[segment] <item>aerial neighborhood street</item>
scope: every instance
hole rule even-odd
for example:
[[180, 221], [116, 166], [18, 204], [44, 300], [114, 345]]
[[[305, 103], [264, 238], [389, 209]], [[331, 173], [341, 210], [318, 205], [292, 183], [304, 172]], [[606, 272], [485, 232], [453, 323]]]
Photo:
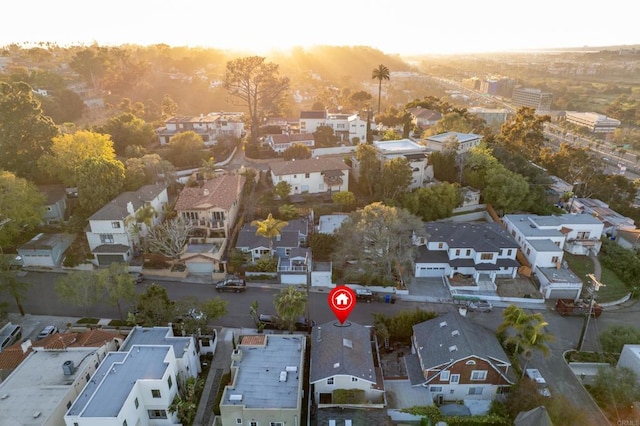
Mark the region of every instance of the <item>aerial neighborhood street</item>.
[[[640, 167], [640, 48], [630, 45], [542, 49], [454, 55], [400, 54], [362, 45], [293, 47], [258, 56], [239, 51], [169, 44], [57, 44], [55, 36], [50, 41], [9, 43], [0, 50], [0, 425], [111, 426], [217, 425], [279, 426], [530, 425], [640, 425]], [[158, 5], [165, 14], [153, 27], [173, 27], [177, 11]], [[193, 11], [204, 17], [227, 16], [198, 0]], [[274, 34], [266, 11], [260, 24], [265, 39]], [[324, 15], [328, 5], [318, 5], [318, 16], [307, 16], [309, 29]], [[289, 29], [286, 38], [304, 37], [307, 32], [276, 22]], [[119, 14], [109, 28], [128, 33]], [[425, 4], [415, 3], [412, 15], [426, 14]], [[484, 34], [468, 34], [465, 46]], [[352, 22], [371, 12], [360, 9]], [[141, 31], [147, 15], [139, 12]]]

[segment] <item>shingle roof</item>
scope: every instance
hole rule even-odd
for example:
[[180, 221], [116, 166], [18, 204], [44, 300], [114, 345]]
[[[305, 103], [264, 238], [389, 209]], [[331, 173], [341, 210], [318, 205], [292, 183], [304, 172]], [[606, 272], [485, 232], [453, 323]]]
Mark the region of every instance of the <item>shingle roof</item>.
[[66, 198], [66, 189], [64, 185], [57, 185], [38, 185], [38, 190], [44, 194], [46, 198], [46, 203], [49, 205], [53, 204], [57, 202], [61, 199]]
[[313, 383], [337, 375], [350, 375], [376, 384], [376, 373], [373, 359], [375, 355], [372, 351], [370, 329], [354, 322], [345, 322], [342, 326], [339, 322], [335, 321], [322, 324], [313, 328], [311, 338], [311, 349], [310, 382]]
[[243, 175], [225, 174], [216, 177], [205, 182], [202, 187], [185, 187], [178, 196], [175, 207], [175, 211], [194, 210], [208, 210], [216, 207], [225, 210], [229, 210], [238, 198], [246, 179]]
[[453, 224], [455, 223], [433, 222], [425, 224], [425, 228], [430, 242], [446, 242], [449, 248], [472, 248], [477, 252], [496, 252], [503, 248], [518, 248], [518, 245], [512, 237], [499, 225], [495, 223], [481, 223], [477, 224], [465, 223]]
[[131, 202], [135, 211], [142, 207], [146, 202], [150, 202], [166, 189], [166, 185], [156, 184], [142, 186], [136, 191], [130, 191], [122, 193], [106, 204], [89, 218], [89, 220], [123, 220], [128, 217], [127, 203]]
[[442, 114], [436, 111], [425, 108], [415, 107], [417, 108], [412, 108], [408, 110], [411, 114], [418, 118], [425, 119], [423, 120], [437, 121], [442, 118]]
[[349, 166], [347, 165], [340, 159], [329, 157], [317, 157], [308, 159], [285, 161], [281, 161], [270, 163], [269, 166], [274, 174], [278, 176], [293, 174], [304, 173], [321, 172], [333, 170], [349, 170]]
[[318, 111], [301, 111], [300, 114], [300, 119], [325, 119], [326, 117], [326, 111], [322, 110], [323, 111], [316, 110]]
[[[436, 318], [414, 325], [413, 330], [422, 360], [422, 367], [426, 369], [444, 364], [470, 356], [477, 356], [488, 360], [492, 358], [508, 363], [509, 359], [492, 331], [480, 325], [474, 323], [460, 316], [454, 312], [440, 315]], [[449, 350], [453, 346], [457, 348], [453, 351]], [[457, 329], [458, 333], [454, 333]]]

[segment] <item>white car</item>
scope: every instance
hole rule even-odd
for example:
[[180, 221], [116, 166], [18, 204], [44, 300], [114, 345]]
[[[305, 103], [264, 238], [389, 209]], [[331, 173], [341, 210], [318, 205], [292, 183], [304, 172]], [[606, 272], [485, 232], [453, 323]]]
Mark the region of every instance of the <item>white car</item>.
[[48, 325], [38, 334], [37, 338], [38, 340], [46, 337], [52, 334], [58, 333], [59, 331], [56, 325]]
[[539, 371], [538, 369], [526, 369], [526, 374], [528, 378], [536, 383], [538, 387], [539, 392], [542, 396], [549, 397], [551, 396], [551, 394], [546, 382], [546, 381]]
[[480, 300], [478, 301], [472, 301], [467, 304], [467, 310], [471, 312], [491, 312], [492, 308], [492, 304], [491, 303], [487, 301]]

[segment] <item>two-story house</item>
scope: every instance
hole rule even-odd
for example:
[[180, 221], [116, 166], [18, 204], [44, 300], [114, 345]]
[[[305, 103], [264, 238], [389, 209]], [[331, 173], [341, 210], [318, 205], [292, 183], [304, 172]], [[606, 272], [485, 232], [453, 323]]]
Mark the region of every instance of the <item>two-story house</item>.
[[[390, 160], [398, 157], [407, 159], [412, 171], [412, 181], [409, 187], [411, 189], [419, 188], [424, 186], [424, 184], [433, 180], [433, 168], [428, 162], [428, 152], [426, 147], [408, 139], [402, 139], [393, 141], [374, 141], [373, 145], [376, 150], [377, 157], [380, 161], [381, 165]], [[360, 166], [355, 156], [352, 157], [353, 167], [353, 175], [357, 179], [360, 174]]]
[[425, 224], [425, 229], [428, 236], [424, 245], [420, 245], [415, 263], [415, 277], [444, 277], [453, 278], [455, 274], [472, 275], [477, 285], [477, 289], [496, 289], [495, 281], [496, 277], [515, 278], [519, 265], [516, 259], [518, 244], [506, 232], [500, 225], [493, 223], [454, 223], [433, 222]]
[[231, 381], [224, 389], [220, 403], [220, 413], [223, 426], [248, 425], [300, 425], [303, 406], [303, 389], [306, 346], [306, 338], [301, 335], [263, 335], [241, 335], [238, 345], [231, 354]]
[[472, 134], [468, 134], [457, 132], [447, 132], [440, 134], [431, 136], [426, 139], [428, 148], [437, 151], [450, 150], [454, 150], [458, 153], [463, 153], [480, 144], [483, 135]]
[[244, 133], [244, 128], [243, 113], [239, 112], [219, 112], [196, 116], [175, 116], [167, 119], [164, 126], [155, 130], [160, 145], [165, 145], [169, 143], [171, 138], [176, 135], [188, 131], [192, 131], [201, 136], [206, 145], [215, 145], [220, 137], [226, 136], [227, 137], [240, 138]]
[[365, 142], [367, 135], [367, 122], [366, 118], [361, 118], [359, 114], [344, 113], [338, 112], [328, 112], [325, 125], [332, 128], [339, 141], [344, 141], [353, 143], [355, 139], [360, 142]]
[[149, 218], [151, 226], [154, 226], [162, 221], [163, 208], [168, 203], [167, 187], [163, 184], [144, 185], [136, 191], [131, 191], [122, 193], [106, 204], [90, 217], [86, 235], [91, 252], [94, 254], [96, 263], [101, 266], [108, 265], [114, 262], [129, 262], [134, 254], [134, 249], [140, 236], [144, 236], [148, 228], [146, 223], [137, 221], [136, 215], [139, 211], [145, 208], [153, 212], [153, 216]]
[[412, 386], [425, 388], [428, 392], [430, 399], [441, 405], [444, 401], [457, 401], [473, 399], [480, 400], [493, 400], [499, 394], [506, 393], [517, 379], [507, 355], [500, 344], [493, 331], [470, 321], [454, 312], [450, 312], [413, 326], [413, 334], [411, 340], [412, 354], [404, 357]]
[[299, 129], [300, 133], [312, 133], [316, 132], [317, 128], [321, 126], [326, 126], [327, 114], [326, 110], [313, 110], [309, 111], [301, 111], [299, 121]]
[[209, 180], [197, 187], [185, 187], [179, 194], [174, 208], [179, 216], [196, 228], [201, 230], [205, 237], [228, 237], [231, 230], [235, 223], [246, 178], [238, 174], [223, 174]]
[[299, 144], [311, 148], [315, 146], [315, 140], [312, 133], [298, 133], [296, 134], [281, 134], [269, 135], [265, 137], [265, 141], [276, 153], [282, 153], [295, 144]]
[[588, 198], [573, 198], [569, 203], [569, 213], [583, 214], [592, 215], [604, 224], [603, 234], [616, 235], [618, 231], [623, 230], [635, 229], [634, 219], [622, 215], [609, 207], [609, 205], [601, 200]]
[[331, 193], [335, 192], [346, 191], [349, 189], [349, 173], [350, 167], [346, 164], [341, 159], [329, 157], [318, 157], [300, 160], [282, 161], [269, 163], [271, 179], [274, 186], [283, 181], [291, 184], [291, 194], [301, 194], [305, 193], [314, 194]]
[[[386, 397], [375, 334], [372, 328], [348, 321], [341, 325], [337, 320], [314, 327], [311, 336], [311, 351], [309, 380], [312, 400], [319, 417], [322, 410], [332, 413], [336, 410], [349, 409], [371, 410], [373, 415], [386, 407]], [[344, 393], [349, 393], [352, 398], [346, 398]]]

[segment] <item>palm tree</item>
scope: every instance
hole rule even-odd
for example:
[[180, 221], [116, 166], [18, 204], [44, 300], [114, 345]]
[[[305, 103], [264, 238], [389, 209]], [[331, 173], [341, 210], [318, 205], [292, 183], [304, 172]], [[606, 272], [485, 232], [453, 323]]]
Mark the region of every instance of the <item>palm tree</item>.
[[153, 219], [157, 217], [158, 213], [154, 207], [150, 204], [146, 204], [145, 206], [139, 209], [132, 215], [128, 216], [125, 220], [125, 225], [130, 228], [131, 233], [135, 240], [138, 245], [140, 242], [140, 233], [142, 230], [142, 225], [146, 225], [146, 228], [150, 228], [153, 224]]
[[372, 79], [378, 80], [379, 84], [378, 107], [378, 114], [380, 113], [381, 93], [381, 85], [383, 80], [390, 80], [390, 71], [385, 65], [381, 64], [372, 71]]
[[286, 327], [291, 333], [295, 329], [296, 321], [303, 316], [306, 308], [307, 296], [306, 294], [298, 290], [293, 286], [289, 286], [283, 289], [276, 295], [274, 304], [278, 315]]
[[251, 226], [257, 226], [256, 235], [262, 236], [269, 239], [270, 243], [270, 253], [273, 257], [273, 239], [281, 234], [281, 230], [285, 227], [288, 226], [288, 222], [273, 218], [272, 214], [270, 212], [268, 216], [265, 220], [255, 220], [251, 222]]

